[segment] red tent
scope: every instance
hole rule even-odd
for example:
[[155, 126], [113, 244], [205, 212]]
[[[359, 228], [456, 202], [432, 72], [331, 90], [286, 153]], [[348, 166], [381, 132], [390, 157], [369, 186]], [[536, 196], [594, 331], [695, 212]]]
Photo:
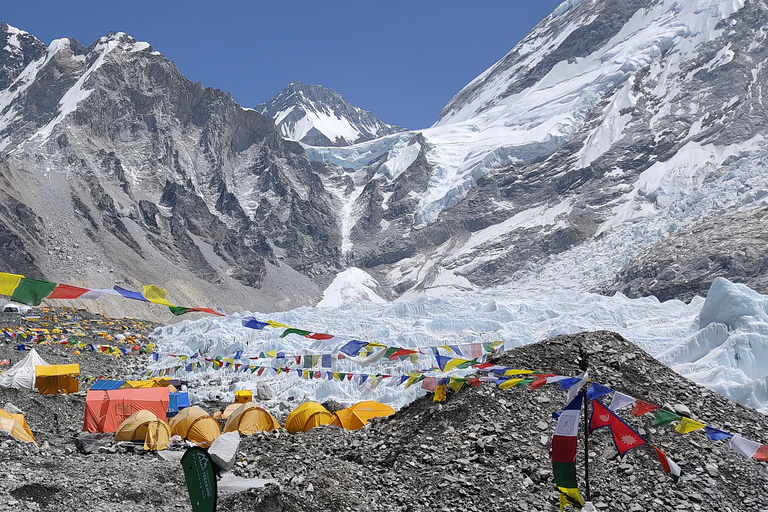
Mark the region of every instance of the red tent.
[[169, 402], [169, 389], [165, 387], [155, 388], [121, 389], [115, 390], [88, 390], [86, 398], [85, 418], [83, 430], [94, 433], [116, 432], [123, 421], [139, 410], [149, 410], [162, 420], [165, 420]]

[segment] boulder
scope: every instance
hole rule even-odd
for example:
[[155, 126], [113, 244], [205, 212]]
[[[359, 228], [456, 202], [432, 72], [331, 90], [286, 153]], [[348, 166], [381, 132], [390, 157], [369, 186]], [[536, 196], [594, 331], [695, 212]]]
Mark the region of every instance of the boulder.
[[215, 465], [223, 471], [228, 471], [232, 469], [235, 463], [240, 441], [240, 436], [238, 431], [224, 433], [212, 443], [208, 451]]
[[88, 432], [80, 432], [74, 439], [74, 443], [78, 451], [83, 454], [90, 454], [97, 453], [99, 449], [96, 439], [94, 435]]

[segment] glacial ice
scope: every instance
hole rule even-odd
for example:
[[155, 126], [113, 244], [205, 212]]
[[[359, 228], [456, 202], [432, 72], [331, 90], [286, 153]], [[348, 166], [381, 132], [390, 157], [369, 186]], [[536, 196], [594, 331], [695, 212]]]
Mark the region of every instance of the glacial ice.
[[[559, 334], [572, 334], [588, 330], [615, 330], [686, 377], [762, 412], [768, 414], [768, 330], [767, 297], [725, 279], [716, 280], [705, 301], [698, 297], [689, 304], [674, 300], [661, 303], [654, 298], [630, 299], [618, 293], [612, 297], [552, 288], [548, 291], [508, 286], [490, 290], [438, 297], [421, 297], [405, 301], [375, 303], [358, 300], [322, 308], [304, 307], [267, 316], [253, 314], [262, 321], [268, 319], [294, 327], [393, 346], [418, 347], [462, 344], [502, 340], [506, 349], [538, 341]], [[425, 392], [416, 386], [406, 389], [370, 379], [361, 385], [353, 381], [303, 380], [294, 374], [263, 376], [220, 370], [177, 374], [189, 379], [192, 401], [217, 397], [231, 401], [237, 389], [255, 390], [259, 380], [269, 383], [275, 395], [266, 405], [274, 410], [281, 402], [334, 399], [344, 404], [363, 399], [376, 399], [400, 408]], [[284, 350], [287, 356], [305, 353], [337, 353], [343, 341], [329, 346], [295, 335], [279, 339], [282, 329], [246, 330], [237, 319], [204, 318], [161, 327], [153, 333], [159, 352], [190, 355], [199, 350], [208, 357], [231, 357], [240, 349], [246, 357], [271, 350]], [[419, 363], [382, 361], [364, 368], [344, 359], [335, 363], [332, 371], [403, 374], [410, 370], [435, 365], [433, 357], [422, 355]], [[158, 369], [180, 364], [166, 355], [147, 369]], [[262, 358], [251, 364], [265, 364]]]

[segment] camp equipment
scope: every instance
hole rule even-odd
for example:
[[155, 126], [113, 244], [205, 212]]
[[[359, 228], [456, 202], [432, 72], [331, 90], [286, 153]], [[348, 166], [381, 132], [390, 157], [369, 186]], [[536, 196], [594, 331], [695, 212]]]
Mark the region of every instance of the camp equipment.
[[105, 432], [115, 432], [124, 421], [134, 413], [140, 410], [147, 410], [153, 412], [159, 419], [165, 420], [169, 401], [169, 393], [168, 388], [148, 388], [146, 389], [123, 389], [104, 391], [88, 390], [86, 397], [86, 403], [84, 425], [83, 430], [94, 433]]
[[395, 410], [390, 406], [374, 401], [364, 401], [355, 404], [347, 408], [332, 413], [332, 418], [329, 424], [337, 426], [349, 430], [356, 430], [361, 428], [367, 424], [371, 418], [378, 417], [385, 417], [394, 414]]
[[274, 417], [266, 410], [257, 406], [251, 402], [243, 404], [230, 416], [224, 428], [223, 432], [231, 432], [236, 430], [243, 435], [250, 435], [262, 431], [273, 431], [279, 429], [280, 425]]
[[0, 408], [0, 430], [4, 430], [10, 433], [13, 437], [22, 441], [29, 442], [37, 444], [23, 414], [11, 414]]
[[235, 403], [241, 403], [252, 402], [252, 392], [249, 390], [240, 390], [235, 392]]
[[133, 414], [121, 424], [115, 435], [115, 441], [124, 441], [143, 442], [145, 450], [159, 451], [166, 449], [170, 438], [170, 430], [167, 424], [150, 411], [144, 410], [140, 410]]
[[18, 389], [26, 389], [33, 390], [35, 386], [36, 374], [36, 367], [49, 365], [39, 355], [33, 347], [27, 356], [2, 374], [0, 377], [0, 386]]
[[201, 408], [197, 406], [193, 406], [184, 409], [175, 416], [170, 421], [171, 434], [180, 436], [199, 446], [206, 448], [222, 433], [218, 422]]
[[65, 365], [42, 365], [36, 366], [36, 376], [35, 385], [38, 389], [40, 394], [47, 395], [57, 394], [60, 391], [67, 393], [76, 393], [79, 388], [79, 364], [67, 364]]
[[285, 428], [291, 433], [296, 433], [302, 431], [306, 432], [315, 427], [329, 423], [332, 417], [331, 413], [325, 409], [322, 405], [316, 402], [305, 402], [290, 413], [286, 420]]

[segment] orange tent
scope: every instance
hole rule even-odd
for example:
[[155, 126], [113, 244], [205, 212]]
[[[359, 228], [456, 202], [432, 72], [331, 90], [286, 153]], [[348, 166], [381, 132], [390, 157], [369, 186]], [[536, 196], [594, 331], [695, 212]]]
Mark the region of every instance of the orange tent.
[[290, 433], [296, 433], [302, 431], [306, 432], [320, 425], [328, 424], [332, 417], [331, 413], [320, 404], [316, 402], [305, 402], [292, 411], [287, 417], [285, 427]]
[[161, 388], [149, 388], [88, 391], [86, 397], [85, 417], [83, 430], [94, 433], [105, 432], [113, 432], [117, 431], [122, 422], [139, 410], [147, 410], [153, 412], [160, 420], [165, 420], [169, 401], [169, 388]]
[[214, 414], [214, 418], [219, 419], [225, 419], [225, 420], [229, 419], [232, 414], [240, 408], [244, 404], [240, 403], [234, 403], [228, 405], [223, 412], [218, 412]]
[[273, 431], [279, 429], [280, 425], [274, 417], [267, 411], [251, 402], [248, 402], [241, 405], [229, 418], [224, 428], [223, 432], [237, 431], [243, 435], [250, 435], [262, 431]]
[[374, 401], [364, 401], [355, 404], [345, 409], [334, 412], [330, 424], [349, 430], [356, 430], [361, 428], [367, 424], [371, 418], [378, 417], [385, 417], [394, 414], [395, 410], [390, 406]]
[[19, 440], [32, 443], [37, 444], [23, 414], [12, 414], [0, 408], [0, 430], [8, 431], [14, 437]]
[[185, 408], [170, 420], [171, 435], [177, 435], [190, 441], [201, 447], [206, 448], [210, 446], [214, 440], [220, 436], [221, 430], [218, 422], [201, 408], [197, 406], [194, 406]]
[[115, 437], [115, 441], [144, 441], [144, 450], [149, 450], [158, 451], [166, 449], [170, 438], [170, 430], [168, 425], [151, 412], [146, 410], [139, 410], [133, 414], [122, 423], [116, 433]]
[[35, 386], [38, 390], [40, 394], [47, 395], [57, 394], [60, 390], [65, 393], [76, 393], [79, 389], [79, 364], [68, 364], [66, 365], [54, 365], [36, 366], [35, 371], [36, 375]]

